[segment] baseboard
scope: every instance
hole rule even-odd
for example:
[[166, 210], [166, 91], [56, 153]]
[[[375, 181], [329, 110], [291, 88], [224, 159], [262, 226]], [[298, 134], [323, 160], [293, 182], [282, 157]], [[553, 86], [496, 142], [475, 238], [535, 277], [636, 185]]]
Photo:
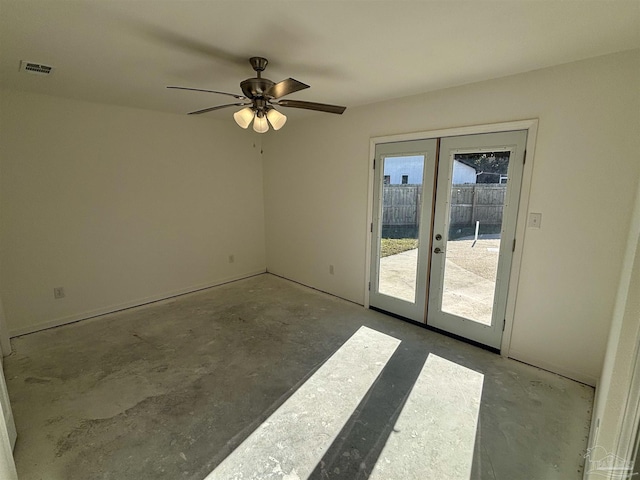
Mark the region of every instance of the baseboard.
[[590, 386], [595, 387], [599, 379], [599, 378], [591, 375], [565, 368], [561, 366], [520, 353], [511, 349], [507, 357], [548, 371]]
[[345, 297], [333, 292], [328, 291], [316, 286], [311, 285], [295, 279], [289, 277], [283, 274], [266, 269], [266, 273], [283, 279], [311, 289], [340, 299], [360, 306], [364, 306], [363, 301], [359, 300], [355, 300]]
[[148, 297], [120, 304], [108, 306], [98, 309], [55, 319], [42, 323], [25, 327], [9, 330], [9, 335], [11, 338], [36, 332], [108, 314], [156, 302], [210, 288], [218, 286], [235, 281], [266, 273], [266, 269], [248, 272], [237, 276], [229, 277], [210, 283], [192, 286], [174, 291]]

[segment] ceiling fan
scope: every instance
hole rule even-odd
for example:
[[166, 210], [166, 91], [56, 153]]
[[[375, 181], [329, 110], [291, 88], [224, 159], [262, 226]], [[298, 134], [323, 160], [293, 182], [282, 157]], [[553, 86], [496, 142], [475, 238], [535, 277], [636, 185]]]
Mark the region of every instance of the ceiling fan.
[[256, 73], [256, 77], [243, 80], [240, 85], [243, 95], [211, 90], [176, 86], [170, 86], [166, 88], [206, 92], [220, 94], [234, 97], [237, 102], [207, 108], [187, 113], [191, 115], [205, 113], [225, 108], [237, 106], [246, 107], [234, 113], [234, 119], [239, 126], [245, 129], [253, 122], [253, 129], [259, 133], [268, 132], [270, 123], [274, 130], [280, 130], [288, 118], [273, 107], [275, 106], [305, 109], [338, 114], [342, 114], [347, 107], [295, 100], [280, 99], [287, 95], [311, 87], [291, 77], [276, 84], [267, 78], [262, 78], [261, 74], [265, 69], [268, 63], [268, 59], [261, 57], [250, 57], [249, 62]]

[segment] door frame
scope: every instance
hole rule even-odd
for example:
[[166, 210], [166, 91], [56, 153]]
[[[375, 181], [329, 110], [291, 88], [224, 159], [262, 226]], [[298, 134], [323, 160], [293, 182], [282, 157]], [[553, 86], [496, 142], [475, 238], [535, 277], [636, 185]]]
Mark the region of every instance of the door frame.
[[370, 308], [368, 287], [371, 273], [370, 263], [372, 244], [372, 234], [369, 228], [373, 220], [374, 164], [376, 144], [413, 140], [432, 139], [447, 137], [489, 133], [495, 133], [519, 130], [527, 130], [526, 159], [523, 172], [515, 235], [517, 240], [508, 282], [508, 294], [506, 307], [505, 326], [500, 349], [500, 355], [506, 358], [509, 354], [522, 260], [522, 253], [526, 238], [526, 227], [529, 205], [538, 123], [538, 119], [527, 119], [527, 120], [477, 125], [374, 137], [370, 138], [366, 234], [364, 289], [364, 308]]

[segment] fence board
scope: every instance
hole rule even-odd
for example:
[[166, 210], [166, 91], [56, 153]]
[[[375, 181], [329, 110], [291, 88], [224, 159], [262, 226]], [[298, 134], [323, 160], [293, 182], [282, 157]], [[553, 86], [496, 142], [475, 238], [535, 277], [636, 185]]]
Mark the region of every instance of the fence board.
[[383, 226], [410, 225], [415, 226], [419, 225], [420, 211], [420, 204], [422, 185], [385, 185], [383, 189]]
[[[471, 226], [477, 221], [485, 225], [501, 225], [507, 184], [465, 184], [463, 185], [453, 185], [451, 192], [450, 225], [458, 227]], [[419, 226], [422, 190], [422, 185], [383, 185], [383, 226]]]

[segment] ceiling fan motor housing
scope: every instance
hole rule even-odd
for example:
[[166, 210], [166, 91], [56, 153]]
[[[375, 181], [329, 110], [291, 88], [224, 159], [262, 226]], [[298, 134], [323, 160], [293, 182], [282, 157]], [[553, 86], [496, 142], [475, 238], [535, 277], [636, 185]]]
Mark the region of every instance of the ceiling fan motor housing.
[[268, 79], [264, 78], [250, 78], [242, 81], [240, 85], [243, 92], [245, 96], [252, 100], [256, 98], [264, 97], [265, 93], [274, 85], [274, 82]]

